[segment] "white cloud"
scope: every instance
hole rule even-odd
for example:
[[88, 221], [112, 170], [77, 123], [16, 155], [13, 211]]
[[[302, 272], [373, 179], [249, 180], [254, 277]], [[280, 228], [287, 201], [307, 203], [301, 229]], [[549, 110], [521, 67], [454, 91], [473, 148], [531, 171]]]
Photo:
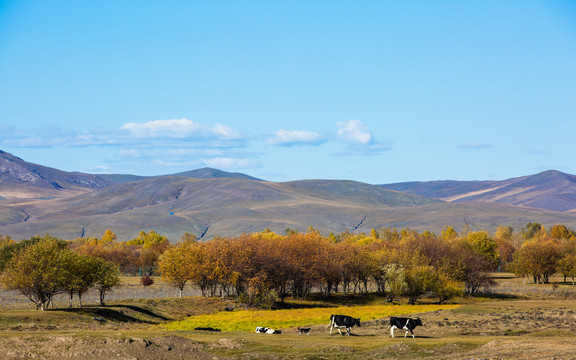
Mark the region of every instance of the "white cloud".
[[189, 119], [181, 119], [156, 120], [143, 123], [130, 122], [122, 125], [121, 130], [127, 131], [130, 136], [138, 138], [174, 138], [178, 139], [191, 138], [214, 138], [222, 140], [233, 139], [241, 139], [242, 135], [238, 132], [230, 127], [220, 124], [216, 124], [213, 126], [208, 126]]
[[157, 120], [141, 123], [129, 122], [116, 129], [94, 129], [78, 131], [56, 127], [52, 127], [32, 129], [26, 131], [6, 126], [0, 126], [0, 146], [7, 147], [52, 147], [61, 146], [70, 147], [101, 146], [106, 145], [122, 147], [123, 146], [161, 147], [193, 146], [197, 148], [219, 148], [244, 147], [246, 140], [241, 133], [228, 126], [220, 124], [210, 125], [203, 124], [187, 119], [173, 119], [171, 120]]
[[291, 146], [294, 145], [316, 145], [324, 142], [324, 138], [319, 133], [311, 132], [303, 130], [296, 130], [292, 131], [286, 130], [281, 129], [272, 134], [272, 137], [267, 140], [268, 144], [273, 145]]
[[358, 120], [353, 119], [346, 122], [337, 122], [338, 130], [337, 137], [342, 141], [354, 144], [364, 145], [369, 144], [372, 140], [372, 135], [369, 130], [368, 127]]

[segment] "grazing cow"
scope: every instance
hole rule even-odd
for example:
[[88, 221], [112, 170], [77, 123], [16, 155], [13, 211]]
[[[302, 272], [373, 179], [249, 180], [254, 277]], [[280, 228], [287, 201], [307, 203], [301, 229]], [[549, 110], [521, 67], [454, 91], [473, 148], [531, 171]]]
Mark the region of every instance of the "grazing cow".
[[195, 330], [208, 331], [217, 332], [221, 332], [221, 329], [214, 328], [210, 327], [197, 327], [193, 329]]
[[390, 317], [390, 337], [394, 338], [394, 329], [399, 329], [406, 330], [405, 337], [406, 337], [409, 331], [412, 335], [414, 339], [415, 337], [413, 330], [418, 326], [422, 326], [422, 322], [421, 322], [420, 318], [412, 319], [414, 318], [396, 317]]
[[276, 330], [265, 327], [256, 327], [256, 328], [255, 332], [258, 333], [275, 334], [282, 334], [282, 331], [280, 330]]
[[311, 330], [311, 328], [302, 328], [298, 327], [299, 334], [297, 335], [303, 335], [301, 334], [309, 335], [309, 334]]
[[330, 322], [329, 326], [330, 330], [330, 336], [334, 327], [335, 327], [342, 336], [340, 329], [342, 328], [346, 328], [347, 333], [346, 335], [350, 336], [350, 331], [352, 327], [356, 325], [361, 328], [360, 320], [349, 316], [341, 315], [336, 315], [332, 314], [330, 318]]

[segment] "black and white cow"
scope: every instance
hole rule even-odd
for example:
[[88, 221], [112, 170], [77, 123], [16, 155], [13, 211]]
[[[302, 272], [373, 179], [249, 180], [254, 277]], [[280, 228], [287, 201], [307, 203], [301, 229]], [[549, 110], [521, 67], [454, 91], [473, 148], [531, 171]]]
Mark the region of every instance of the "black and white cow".
[[275, 334], [282, 334], [282, 331], [280, 330], [276, 330], [265, 327], [256, 327], [256, 328], [255, 332], [258, 333]]
[[332, 314], [330, 318], [330, 322], [329, 326], [330, 330], [330, 335], [332, 335], [333, 328], [336, 328], [341, 335], [342, 335], [340, 328], [346, 328], [347, 333], [346, 335], [350, 336], [350, 331], [352, 327], [356, 325], [361, 328], [360, 319], [359, 319], [344, 315], [336, 315]]
[[409, 331], [412, 335], [414, 339], [415, 337], [413, 330], [418, 326], [422, 326], [421, 318], [412, 319], [414, 318], [396, 317], [390, 317], [390, 337], [394, 338], [394, 329], [399, 329], [406, 330], [405, 337], [406, 337]]

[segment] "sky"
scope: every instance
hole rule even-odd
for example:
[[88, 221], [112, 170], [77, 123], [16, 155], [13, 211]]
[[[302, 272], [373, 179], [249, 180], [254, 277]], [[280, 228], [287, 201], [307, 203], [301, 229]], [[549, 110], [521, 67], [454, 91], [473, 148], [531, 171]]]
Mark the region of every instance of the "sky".
[[246, 174], [274, 182], [308, 179], [347, 179], [373, 184], [433, 180], [501, 180], [553, 169], [576, 175], [576, 0], [483, 0], [380, 0], [176, 1], [114, 0], [82, 1], [0, 0], [0, 148], [26, 161], [63, 170], [100, 174], [164, 175], [208, 167]]

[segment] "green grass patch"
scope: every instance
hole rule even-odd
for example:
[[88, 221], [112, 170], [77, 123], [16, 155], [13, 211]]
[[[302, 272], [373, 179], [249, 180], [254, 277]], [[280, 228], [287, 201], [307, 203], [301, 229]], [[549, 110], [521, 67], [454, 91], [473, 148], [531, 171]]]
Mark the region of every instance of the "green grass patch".
[[454, 309], [461, 305], [410, 305], [405, 306], [383, 305], [374, 305], [372, 306], [342, 307], [270, 310], [221, 312], [190, 317], [185, 320], [173, 322], [162, 325], [166, 330], [192, 330], [196, 327], [211, 327], [218, 328], [224, 331], [254, 331], [256, 326], [264, 326], [279, 329], [293, 328], [299, 326], [328, 325], [331, 314], [342, 314], [359, 318], [363, 321], [371, 320], [393, 316], [427, 312], [445, 309]]

